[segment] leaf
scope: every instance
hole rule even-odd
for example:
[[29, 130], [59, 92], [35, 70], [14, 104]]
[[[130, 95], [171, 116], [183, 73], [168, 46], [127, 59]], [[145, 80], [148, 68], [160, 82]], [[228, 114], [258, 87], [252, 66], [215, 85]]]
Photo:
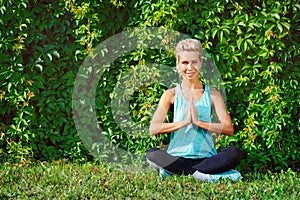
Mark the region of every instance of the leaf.
[[280, 15], [278, 13], [274, 13], [270, 15], [274, 16], [273, 17], [279, 20], [280, 20]]
[[26, 27], [27, 29], [27, 24], [20, 24], [19, 29], [21, 32], [24, 26], [25, 29]]
[[237, 35], [239, 35], [243, 33], [239, 26], [237, 26]]
[[225, 28], [224, 27], [223, 31], [228, 34], [230, 34], [230, 33], [229, 29]]
[[57, 50], [53, 50], [51, 53], [53, 55], [58, 58], [60, 58], [60, 55], [58, 51]]
[[243, 41], [243, 40], [240, 36], [237, 41], [237, 45], [238, 49], [241, 49], [241, 44]]
[[286, 22], [281, 22], [281, 26], [282, 25], [288, 30], [290, 30], [290, 24]]
[[246, 52], [247, 50], [247, 43], [248, 42], [244, 41], [243, 46], [243, 52]]
[[52, 62], [52, 55], [49, 53], [45, 54], [46, 63], [47, 62]]
[[253, 45], [253, 43], [251, 39], [247, 39], [246, 41], [250, 46], [251, 48]]
[[37, 64], [35, 65], [42, 73], [43, 69], [43, 66], [41, 64]]
[[277, 27], [279, 31], [279, 33], [282, 33], [283, 32], [283, 28], [279, 22], [277, 25]]
[[225, 42], [224, 41], [223, 32], [223, 30], [220, 30], [219, 33], [220, 44], [221, 43]]
[[259, 52], [259, 56], [264, 57], [262, 58], [267, 59], [269, 57], [269, 53], [267, 49], [265, 48], [261, 49], [261, 51]]
[[246, 24], [242, 21], [241, 20], [238, 24], [238, 25], [246, 27]]
[[271, 31], [272, 33], [272, 29], [276, 26], [273, 24], [271, 25], [270, 26], [265, 32], [265, 36], [268, 36]]
[[215, 38], [215, 36], [219, 29], [215, 28], [213, 28], [212, 31], [212, 38]]
[[12, 86], [12, 84], [13, 83], [9, 82], [7, 87], [7, 91], [10, 92], [12, 90], [10, 90]]

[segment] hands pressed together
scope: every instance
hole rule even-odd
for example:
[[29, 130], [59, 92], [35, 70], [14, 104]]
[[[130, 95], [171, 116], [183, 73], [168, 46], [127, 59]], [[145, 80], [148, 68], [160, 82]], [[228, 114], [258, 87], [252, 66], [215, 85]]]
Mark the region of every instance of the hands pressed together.
[[194, 100], [192, 96], [189, 101], [189, 103], [187, 107], [187, 111], [186, 112], [185, 117], [182, 123], [183, 123], [184, 126], [186, 126], [192, 123], [192, 124], [197, 125], [199, 120], [198, 119], [198, 112], [194, 104]]
[[198, 119], [198, 112], [194, 104], [197, 98], [198, 99], [202, 97], [194, 94], [199, 94], [199, 90], [195, 91], [188, 87], [183, 87], [186, 85], [183, 85], [182, 90], [184, 96], [188, 101], [188, 106], [187, 106], [184, 119], [181, 121], [174, 122], [168, 123], [170, 122], [164, 122], [171, 103], [171, 99], [174, 98], [174, 93], [169, 91], [165, 92], [161, 98], [159, 105], [153, 117], [149, 128], [150, 134], [153, 136], [157, 134], [173, 132], [186, 126], [190, 127], [193, 123], [196, 126], [208, 131], [220, 134], [232, 135], [234, 131], [232, 123], [231, 118], [227, 112], [221, 94], [214, 90], [211, 90], [211, 98], [218, 118], [218, 122], [210, 122], [202, 121]]

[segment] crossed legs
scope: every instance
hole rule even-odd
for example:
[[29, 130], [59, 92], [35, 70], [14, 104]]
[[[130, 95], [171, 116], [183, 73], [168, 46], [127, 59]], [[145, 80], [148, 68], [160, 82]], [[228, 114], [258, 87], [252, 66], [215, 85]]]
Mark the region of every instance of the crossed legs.
[[241, 159], [244, 157], [245, 153], [239, 148], [234, 146], [231, 146], [224, 149], [217, 154], [209, 158], [191, 159], [175, 156], [170, 155], [165, 151], [157, 148], [153, 148], [149, 149], [146, 155], [147, 160], [153, 163], [171, 173], [180, 175], [184, 174], [185, 175], [192, 174], [197, 171], [208, 174], [215, 174], [224, 172], [234, 168], [239, 164]]

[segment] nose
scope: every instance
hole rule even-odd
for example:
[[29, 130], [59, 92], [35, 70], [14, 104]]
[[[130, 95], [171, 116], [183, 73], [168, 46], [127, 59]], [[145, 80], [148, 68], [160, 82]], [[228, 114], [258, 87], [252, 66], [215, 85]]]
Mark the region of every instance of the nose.
[[187, 66], [187, 70], [192, 70], [193, 67], [190, 62]]

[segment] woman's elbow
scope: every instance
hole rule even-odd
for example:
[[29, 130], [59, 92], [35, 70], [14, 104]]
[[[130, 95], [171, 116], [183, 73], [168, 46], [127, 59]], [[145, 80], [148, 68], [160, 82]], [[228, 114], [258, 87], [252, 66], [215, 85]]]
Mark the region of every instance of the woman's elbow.
[[234, 132], [234, 130], [233, 126], [231, 126], [226, 130], [225, 134], [229, 136], [232, 136]]
[[153, 131], [149, 130], [150, 136], [155, 136], [157, 134]]
[[150, 124], [149, 129], [150, 136], [155, 136], [156, 135], [156, 131], [153, 124]]
[[164, 126], [164, 124], [162, 123], [156, 122], [154, 122], [150, 124], [149, 128], [149, 132], [151, 136], [154, 136], [158, 134], [162, 133], [162, 129]]
[[230, 136], [232, 136], [234, 132], [234, 128], [232, 124], [230, 123], [226, 123], [223, 125], [222, 132], [220, 133]]

